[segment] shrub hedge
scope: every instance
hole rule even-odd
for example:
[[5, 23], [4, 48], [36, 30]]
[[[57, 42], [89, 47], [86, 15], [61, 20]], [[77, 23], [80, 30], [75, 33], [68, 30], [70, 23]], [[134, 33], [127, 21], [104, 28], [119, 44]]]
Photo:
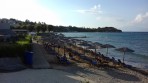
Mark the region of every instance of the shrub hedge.
[[23, 56], [26, 50], [27, 51], [32, 51], [31, 38], [31, 36], [26, 36], [25, 39], [17, 41], [16, 43], [10, 43], [12, 44], [8, 43], [0, 43], [0, 57], [15, 57], [20, 56], [18, 57], [23, 57]]

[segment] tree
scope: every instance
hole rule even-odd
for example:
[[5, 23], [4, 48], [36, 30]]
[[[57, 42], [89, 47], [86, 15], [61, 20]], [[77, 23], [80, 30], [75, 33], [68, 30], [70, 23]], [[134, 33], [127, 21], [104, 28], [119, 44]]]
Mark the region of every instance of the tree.
[[27, 24], [29, 25], [26, 26], [28, 31], [31, 32], [35, 30], [34, 27], [34, 25]]
[[46, 24], [42, 24], [41, 28], [42, 32], [45, 32], [47, 29], [47, 25]]
[[36, 24], [35, 27], [36, 32], [39, 33], [41, 30], [41, 25], [40, 24]]
[[53, 31], [54, 26], [52, 25], [48, 25], [47, 28], [49, 32], [52, 31]]
[[14, 29], [16, 28], [12, 25], [11, 24], [10, 29]]
[[21, 25], [20, 28], [23, 29], [27, 29], [26, 25]]

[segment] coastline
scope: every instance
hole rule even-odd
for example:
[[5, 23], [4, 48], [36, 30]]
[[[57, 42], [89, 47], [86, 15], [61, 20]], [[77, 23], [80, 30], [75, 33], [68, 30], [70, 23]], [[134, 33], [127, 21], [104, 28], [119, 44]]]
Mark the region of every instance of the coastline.
[[[70, 73], [75, 74], [86, 79], [86, 80], [90, 80], [90, 83], [111, 83], [109, 82], [117, 83], [115, 82], [120, 83], [132, 83], [130, 82], [137, 83], [141, 82], [146, 83], [148, 81], [147, 76], [148, 75], [144, 75], [134, 70], [126, 68], [127, 67], [119, 68], [119, 69], [107, 67], [97, 67], [89, 64], [80, 60], [79, 62], [76, 60], [72, 60], [68, 58], [68, 60], [73, 62], [73, 64], [68, 65], [64, 66], [60, 64], [61, 65], [57, 64], [52, 64], [52, 68], [55, 69], [66, 72]], [[57, 53], [58, 51], [57, 45], [56, 47], [55, 47], [51, 45], [50, 47], [50, 43], [48, 43], [50, 48], [51, 47], [54, 51], [55, 49]], [[64, 48], [60, 48], [59, 51], [59, 53], [60, 51], [62, 55], [63, 54]], [[67, 52], [66, 49], [64, 50]], [[48, 40], [47, 42], [49, 42]], [[66, 43], [68, 43], [67, 41]], [[62, 44], [64, 44], [63, 42]], [[67, 55], [67, 53], [65, 54]]]
[[[66, 48], [61, 46], [58, 50], [58, 46], [55, 45], [58, 43], [53, 42], [51, 46], [50, 43], [49, 36], [42, 36], [41, 40], [39, 40], [38, 44], [42, 45], [41, 47], [47, 51], [48, 55], [49, 56], [42, 54], [42, 56], [47, 60], [51, 67], [48, 69], [28, 69], [20, 71], [8, 73], [1, 73], [0, 76], [1, 79], [0, 80], [2, 83], [25, 83], [40, 83], [42, 82], [47, 83], [51, 82], [49, 83], [147, 83], [148, 79], [148, 75], [144, 75], [138, 72], [141, 72], [136, 70], [133, 70], [137, 68], [131, 67], [134, 69], [131, 69], [124, 67], [118, 67], [116, 68], [108, 66], [101, 66], [101, 63], [100, 66], [93, 65], [88, 62], [81, 59], [76, 58], [76, 60], [70, 58], [68, 54], [69, 51]], [[57, 55], [57, 53], [62, 57], [64, 53], [66, 54], [67, 60], [71, 63], [69, 64], [63, 63], [58, 60], [58, 59], [52, 57], [56, 57]], [[65, 38], [61, 37], [59, 38], [63, 38], [60, 40], [65, 40], [66, 42]], [[63, 43], [59, 44], [61, 45], [65, 44]], [[53, 36], [53, 38], [58, 39], [55, 37]], [[74, 49], [73, 47], [73, 50], [76, 50], [76, 48]], [[80, 52], [83, 50], [79, 50]], [[88, 55], [86, 54], [86, 56], [90, 56]], [[64, 50], [64, 48], [65, 49], [65, 53]], [[67, 41], [66, 43], [68, 43]]]
[[[145, 70], [138, 68], [132, 66], [127, 64], [127, 68], [129, 65], [129, 69], [136, 70], [134, 71], [142, 72], [143, 73], [144, 71], [144, 74], [148, 75], [148, 71], [146, 70]], [[53, 33], [52, 32], [52, 34], [53, 34]], [[64, 38], [64, 35], [63, 36]], [[68, 39], [69, 39], [69, 38], [68, 37]], [[70, 37], [70, 39], [71, 39], [71, 38]], [[68, 43], [68, 42], [67, 41], [67, 43]], [[54, 49], [55, 49], [55, 48], [54, 47]], [[63, 53], [62, 52], [62, 54], [63, 54]], [[126, 66], [126, 65], [125, 64], [125, 66]]]
[[[148, 69], [147, 60], [148, 60], [147, 51], [148, 50], [146, 50], [148, 46], [147, 47], [147, 43], [148, 42], [144, 42], [144, 40], [146, 41], [148, 38], [146, 38], [146, 35], [148, 35], [148, 33], [144, 33], [138, 32], [139, 33], [131, 32], [115, 33], [89, 33], [85, 32], [87, 33], [63, 33], [67, 36], [65, 37], [76, 35], [74, 36], [85, 35], [89, 38], [84, 38], [83, 40], [83, 37], [82, 40], [94, 42], [98, 42], [104, 44], [110, 44], [116, 46], [116, 48], [122, 47], [126, 47], [125, 46], [130, 48], [136, 51], [133, 53], [127, 53], [126, 56], [126, 61], [129, 63], [134, 63], [131, 65], [135, 65], [137, 67], [142, 68], [146, 70]], [[109, 52], [111, 57], [113, 57], [117, 58], [122, 59], [122, 57], [123, 53], [115, 51], [114, 49], [108, 49], [110, 50]], [[104, 49], [99, 49], [98, 51], [105, 54], [106, 52], [106, 50]], [[81, 39], [81, 38], [77, 38], [77, 39]]]

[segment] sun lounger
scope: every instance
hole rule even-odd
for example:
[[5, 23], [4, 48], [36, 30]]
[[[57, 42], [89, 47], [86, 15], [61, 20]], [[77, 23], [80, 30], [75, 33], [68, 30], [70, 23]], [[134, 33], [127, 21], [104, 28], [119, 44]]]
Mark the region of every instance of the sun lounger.
[[64, 63], [69, 64], [71, 63], [66, 59], [68, 58], [62, 57], [58, 57], [60, 63]]
[[97, 65], [97, 61], [94, 60], [90, 63], [93, 65]]
[[83, 55], [81, 55], [80, 58], [91, 63], [93, 61], [91, 59]]
[[130, 69], [131, 67], [132, 69], [132, 65], [129, 65], [126, 64], [123, 66]]

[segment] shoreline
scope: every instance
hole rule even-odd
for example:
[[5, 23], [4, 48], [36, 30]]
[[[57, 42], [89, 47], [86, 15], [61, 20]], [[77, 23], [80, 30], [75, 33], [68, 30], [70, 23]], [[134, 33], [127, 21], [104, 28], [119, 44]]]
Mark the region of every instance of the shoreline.
[[87, 36], [83, 36], [77, 37], [78, 36], [74, 37], [65, 37], [68, 38], [89, 38]]
[[[133, 53], [128, 53], [124, 56], [126, 56], [126, 60], [130, 63], [135, 63], [130, 65], [133, 65], [139, 68], [143, 68], [144, 70], [148, 70], [148, 66], [147, 63], [148, 57], [145, 55], [147, 55], [146, 53], [148, 52], [144, 51], [144, 48], [146, 48], [146, 46], [142, 46], [141, 48], [143, 48], [143, 50], [143, 51], [137, 50], [139, 49], [134, 46], [128, 44], [130, 43], [125, 43], [127, 42], [123, 40], [124, 41], [119, 41], [111, 39], [112, 38], [103, 39], [104, 35], [108, 37], [112, 37], [107, 34], [103, 34], [99, 33], [101, 34], [94, 33], [90, 34], [92, 33], [88, 33], [92, 36], [86, 35], [87, 36], [90, 38], [82, 39], [83, 40], [94, 42], [98, 42], [104, 44], [110, 44], [116, 46], [116, 48], [124, 47], [124, 46], [129, 47], [134, 50], [136, 51]], [[111, 56], [109, 57], [115, 57], [117, 59], [122, 59], [122, 57], [123, 53], [115, 51], [114, 49], [109, 49], [109, 52]], [[106, 54], [106, 48], [105, 50], [103, 49], [99, 50], [98, 51], [104, 54]], [[70, 33], [66, 34], [62, 33], [67, 36], [65, 37], [68, 37], [68, 35], [71, 36], [73, 35], [73, 33], [69, 34]], [[83, 35], [87, 33], [82, 34], [84, 33], [79, 33], [78, 36], [81, 35]], [[101, 35], [97, 37], [92, 34], [99, 35]], [[129, 33], [127, 35], [126, 33], [125, 36], [131, 34]], [[112, 42], [106, 42], [110, 40]], [[94, 38], [92, 38], [90, 37], [94, 36]], [[113, 37], [115, 38], [119, 39], [117, 37]], [[118, 43], [121, 42], [123, 42], [123, 46], [122, 43]], [[78, 34], [74, 35], [77, 36], [77, 35]], [[126, 41], [128, 42], [129, 42], [131, 41]], [[115, 34], [110, 34], [113, 35]], [[122, 34], [123, 35], [124, 37], [124, 34]], [[131, 36], [134, 37], [136, 36]], [[80, 39], [82, 38], [77, 38]], [[139, 41], [141, 40], [136, 40]], [[141, 44], [136, 44], [139, 45]], [[133, 33], [132, 35], [134, 35]], [[142, 63], [142, 67], [141, 65]]]
[[[117, 68], [105, 65], [103, 67], [103, 62], [102, 64], [94, 65], [78, 56], [80, 54], [84, 52], [81, 48], [77, 49], [78, 48], [74, 45], [69, 44], [71, 43], [66, 42], [66, 45], [68, 44], [68, 46], [67, 46], [63, 45], [65, 44], [62, 40], [63, 40], [67, 41], [64, 39], [66, 38], [60, 37], [60, 44], [58, 47], [58, 41], [53, 41], [53, 39], [57, 39], [56, 36], [51, 36], [47, 38], [47, 36], [42, 36], [41, 40], [36, 44], [41, 45], [41, 47], [37, 49], [43, 49], [49, 54], [40, 54], [47, 60], [50, 65], [50, 68], [48, 69], [27, 69], [20, 71], [8, 73], [1, 73], [0, 76], [0, 82], [5, 83], [29, 83], [42, 83], [40, 82], [47, 83], [91, 83], [147, 83], [148, 81], [148, 75], [144, 75], [137, 71], [125, 67], [121, 65], [120, 66], [122, 67]], [[61, 63], [60, 58], [64, 56], [64, 54], [67, 58], [67, 59], [70, 63], [71, 64], [63, 62], [62, 61]], [[89, 50], [85, 55], [86, 56], [92, 59], [94, 56], [90, 56]], [[73, 58], [73, 59], [69, 56], [69, 52], [74, 53]], [[92, 54], [94, 55], [93, 51]], [[132, 67], [132, 68], [136, 69], [133, 67]], [[54, 38], [49, 38], [52, 37]], [[58, 81], [57, 79], [58, 77]]]
[[[143, 70], [136, 67], [135, 67], [128, 65], [124, 65], [122, 66], [129, 67], [129, 69], [133, 69], [131, 70], [135, 69], [133, 70], [137, 71], [141, 73], [142, 72], [143, 73], [144, 71], [144, 74], [148, 75], [148, 71]], [[55, 49], [54, 47], [53, 49]], [[53, 34], [53, 33], [52, 32], [52, 34]], [[57, 34], [57, 36], [58, 36], [58, 35]], [[68, 43], [68, 42], [67, 41], [67, 43]], [[62, 52], [62, 54], [63, 54], [63, 53]]]

